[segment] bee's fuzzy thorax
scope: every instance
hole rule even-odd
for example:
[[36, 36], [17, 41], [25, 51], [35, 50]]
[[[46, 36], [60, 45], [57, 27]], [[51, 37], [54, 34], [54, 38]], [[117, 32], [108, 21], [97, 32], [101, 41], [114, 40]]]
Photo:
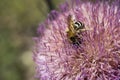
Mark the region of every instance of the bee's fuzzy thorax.
[[[67, 1], [66, 3], [60, 6], [60, 10], [58, 11], [52, 11], [45, 22], [41, 25], [39, 26], [38, 31], [38, 37], [34, 38], [36, 43], [33, 52], [33, 58], [36, 64], [36, 77], [40, 79], [41, 80], [120, 80], [120, 4], [120, 0], [110, 1], [101, 0], [97, 0], [93, 2], [91, 2], [88, 0], [85, 1], [81, 0], [71, 0], [73, 1], [69, 3]], [[70, 15], [74, 15], [75, 17], [75, 21], [79, 21], [83, 23], [84, 23], [85, 27], [84, 32], [77, 36], [81, 36], [83, 37], [79, 39], [82, 41], [80, 45], [71, 45], [71, 44], [68, 39], [67, 33], [69, 30], [68, 26], [71, 26], [67, 23], [68, 19], [68, 16]], [[66, 31], [67, 27], [68, 29], [66, 33]]]

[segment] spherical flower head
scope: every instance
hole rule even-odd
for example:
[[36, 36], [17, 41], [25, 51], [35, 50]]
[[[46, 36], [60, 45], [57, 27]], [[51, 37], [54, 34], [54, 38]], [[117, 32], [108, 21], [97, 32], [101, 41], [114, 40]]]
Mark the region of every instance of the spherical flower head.
[[[36, 42], [33, 53], [33, 58], [36, 64], [36, 77], [40, 79], [41, 80], [120, 80], [120, 5], [119, 7], [120, 2], [119, 0], [111, 1], [99, 1], [97, 0], [94, 2], [87, 1], [83, 2], [79, 0], [72, 0], [70, 3], [66, 2], [66, 3], [60, 6], [60, 10], [58, 11], [53, 10], [48, 16], [47, 20], [42, 24], [39, 26], [38, 30], [38, 34], [39, 36], [34, 38], [35, 42]], [[72, 44], [72, 42], [70, 42], [68, 37], [66, 31], [69, 25], [68, 16], [71, 15], [75, 17], [75, 20], [84, 23], [85, 27], [86, 30], [82, 33], [77, 36], [81, 36], [82, 39], [80, 44], [78, 45]]]

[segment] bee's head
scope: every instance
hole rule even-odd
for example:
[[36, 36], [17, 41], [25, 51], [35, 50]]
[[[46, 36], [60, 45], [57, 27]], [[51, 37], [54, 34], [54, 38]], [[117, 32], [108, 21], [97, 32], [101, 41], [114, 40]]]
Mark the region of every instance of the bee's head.
[[74, 29], [77, 30], [84, 29], [85, 27], [83, 23], [79, 21], [76, 21], [74, 24]]

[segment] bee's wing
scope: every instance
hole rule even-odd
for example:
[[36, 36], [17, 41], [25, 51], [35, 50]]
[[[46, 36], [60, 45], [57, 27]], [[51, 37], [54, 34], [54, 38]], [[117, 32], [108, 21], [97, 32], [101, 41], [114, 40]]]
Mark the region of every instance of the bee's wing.
[[75, 31], [74, 30], [73, 23], [74, 25], [74, 21], [71, 14], [70, 16], [69, 14], [68, 18], [67, 22], [68, 20], [68, 26], [69, 32], [70, 30], [73, 34]]

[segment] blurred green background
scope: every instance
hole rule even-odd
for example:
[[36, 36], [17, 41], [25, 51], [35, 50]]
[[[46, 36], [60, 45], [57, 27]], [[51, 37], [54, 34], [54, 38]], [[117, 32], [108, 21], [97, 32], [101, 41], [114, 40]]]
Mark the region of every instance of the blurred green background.
[[44, 21], [51, 9], [57, 9], [58, 5], [64, 2], [64, 0], [0, 0], [0, 80], [38, 80], [34, 78], [35, 70], [35, 65], [33, 61], [32, 60], [32, 48], [34, 43], [32, 39], [33, 36], [36, 36], [36, 31], [38, 26], [40, 22]]

